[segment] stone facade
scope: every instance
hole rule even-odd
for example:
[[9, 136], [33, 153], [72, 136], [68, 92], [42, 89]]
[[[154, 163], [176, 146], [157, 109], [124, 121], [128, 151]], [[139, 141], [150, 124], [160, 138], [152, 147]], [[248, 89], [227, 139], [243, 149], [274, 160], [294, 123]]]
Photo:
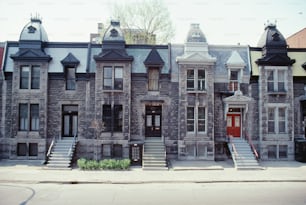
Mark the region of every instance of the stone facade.
[[[306, 107], [305, 82], [306, 73], [301, 66], [301, 62], [294, 62], [294, 56], [306, 52], [305, 50], [291, 50], [284, 47], [285, 43], [281, 35], [273, 26], [267, 27], [260, 45], [254, 49], [247, 46], [209, 45], [198, 24], [192, 24], [185, 43], [180, 45], [126, 45], [119, 22], [112, 21], [101, 44], [81, 43], [55, 43], [49, 42], [39, 19], [32, 19], [32, 25], [42, 32], [38, 35], [26, 26], [23, 31], [19, 42], [8, 42], [0, 82], [1, 90], [0, 103], [0, 158], [15, 159], [32, 159], [45, 160], [47, 152], [52, 140], [77, 135], [78, 143], [76, 150], [76, 158], [83, 157], [93, 159], [116, 158], [133, 158], [132, 146], [139, 146], [141, 152], [147, 138], [158, 137], [165, 143], [167, 159], [196, 160], [225, 160], [229, 158], [229, 151], [227, 145], [230, 136], [244, 138], [251, 140], [263, 160], [292, 160], [294, 156], [294, 139], [305, 136]], [[21, 83], [35, 80], [35, 74], [24, 75], [21, 70], [25, 67], [39, 67], [39, 88], [22, 88]], [[272, 84], [277, 87], [284, 85], [285, 90], [269, 90]], [[239, 128], [234, 131], [230, 129], [233, 123]], [[31, 106], [38, 107], [38, 112], [34, 113]], [[270, 32], [279, 33], [271, 39]], [[273, 39], [278, 38], [276, 48], [273, 43]], [[270, 71], [274, 72], [273, 77], [269, 77]], [[23, 78], [31, 80], [25, 82]]]

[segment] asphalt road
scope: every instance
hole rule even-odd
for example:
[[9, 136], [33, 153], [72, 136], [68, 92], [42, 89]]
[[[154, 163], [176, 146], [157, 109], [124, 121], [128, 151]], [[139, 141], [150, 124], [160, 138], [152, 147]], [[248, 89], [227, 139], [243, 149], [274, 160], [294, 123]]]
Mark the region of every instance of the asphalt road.
[[0, 204], [7, 205], [59, 205], [63, 204], [67, 205], [71, 204], [76, 205], [104, 204], [105, 205], [129, 204], [138, 205], [166, 205], [173, 204], [178, 205], [185, 204], [189, 205], [206, 204], [222, 204], [231, 205], [250, 204], [285, 205], [289, 204], [294, 205], [306, 205], [306, 183], [300, 182], [283, 182], [263, 183], [253, 182], [251, 183], [172, 183], [132, 184], [20, 184], [16, 183], [12, 184], [0, 184]]

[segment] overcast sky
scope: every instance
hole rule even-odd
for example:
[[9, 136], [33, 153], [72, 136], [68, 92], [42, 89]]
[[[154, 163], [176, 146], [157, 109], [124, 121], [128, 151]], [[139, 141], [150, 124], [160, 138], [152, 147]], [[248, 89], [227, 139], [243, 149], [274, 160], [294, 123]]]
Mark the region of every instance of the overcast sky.
[[[191, 23], [199, 23], [201, 28], [205, 35], [209, 44], [244, 44], [256, 46], [259, 39], [264, 30], [264, 24], [269, 20], [272, 22], [277, 21], [277, 27], [284, 36], [287, 37], [306, 27], [306, 0], [182, 0], [164, 0], [170, 12], [171, 17], [176, 29], [176, 34], [171, 43], [184, 43], [189, 27]], [[8, 40], [18, 40], [21, 30], [29, 21], [32, 13], [34, 16], [37, 12], [41, 16], [50, 41], [70, 41], [85, 42], [89, 41], [89, 34], [97, 32], [97, 22], [108, 22], [111, 18], [110, 10], [112, 2], [128, 1], [126, 0], [34, 0], [29, 1], [23, 0], [0, 0], [0, 42]], [[136, 0], [128, 0], [133, 2]]]

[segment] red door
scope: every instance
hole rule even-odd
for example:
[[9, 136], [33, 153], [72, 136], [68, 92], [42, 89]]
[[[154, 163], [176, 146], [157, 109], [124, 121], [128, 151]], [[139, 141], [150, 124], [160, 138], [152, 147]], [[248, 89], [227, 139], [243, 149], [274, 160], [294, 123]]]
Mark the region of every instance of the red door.
[[239, 114], [227, 114], [227, 134], [228, 136], [239, 137], [241, 136], [241, 115]]

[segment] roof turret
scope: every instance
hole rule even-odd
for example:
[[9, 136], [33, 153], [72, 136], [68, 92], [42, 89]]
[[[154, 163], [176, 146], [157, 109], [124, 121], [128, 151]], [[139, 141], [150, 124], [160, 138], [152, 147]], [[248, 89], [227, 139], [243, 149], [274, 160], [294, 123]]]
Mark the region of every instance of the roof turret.
[[46, 42], [48, 41], [48, 37], [46, 32], [43, 26], [42, 25], [42, 19], [37, 16], [33, 17], [31, 17], [30, 22], [26, 25], [24, 27], [21, 32], [19, 40], [22, 41], [24, 40], [29, 41], [39, 41]]

